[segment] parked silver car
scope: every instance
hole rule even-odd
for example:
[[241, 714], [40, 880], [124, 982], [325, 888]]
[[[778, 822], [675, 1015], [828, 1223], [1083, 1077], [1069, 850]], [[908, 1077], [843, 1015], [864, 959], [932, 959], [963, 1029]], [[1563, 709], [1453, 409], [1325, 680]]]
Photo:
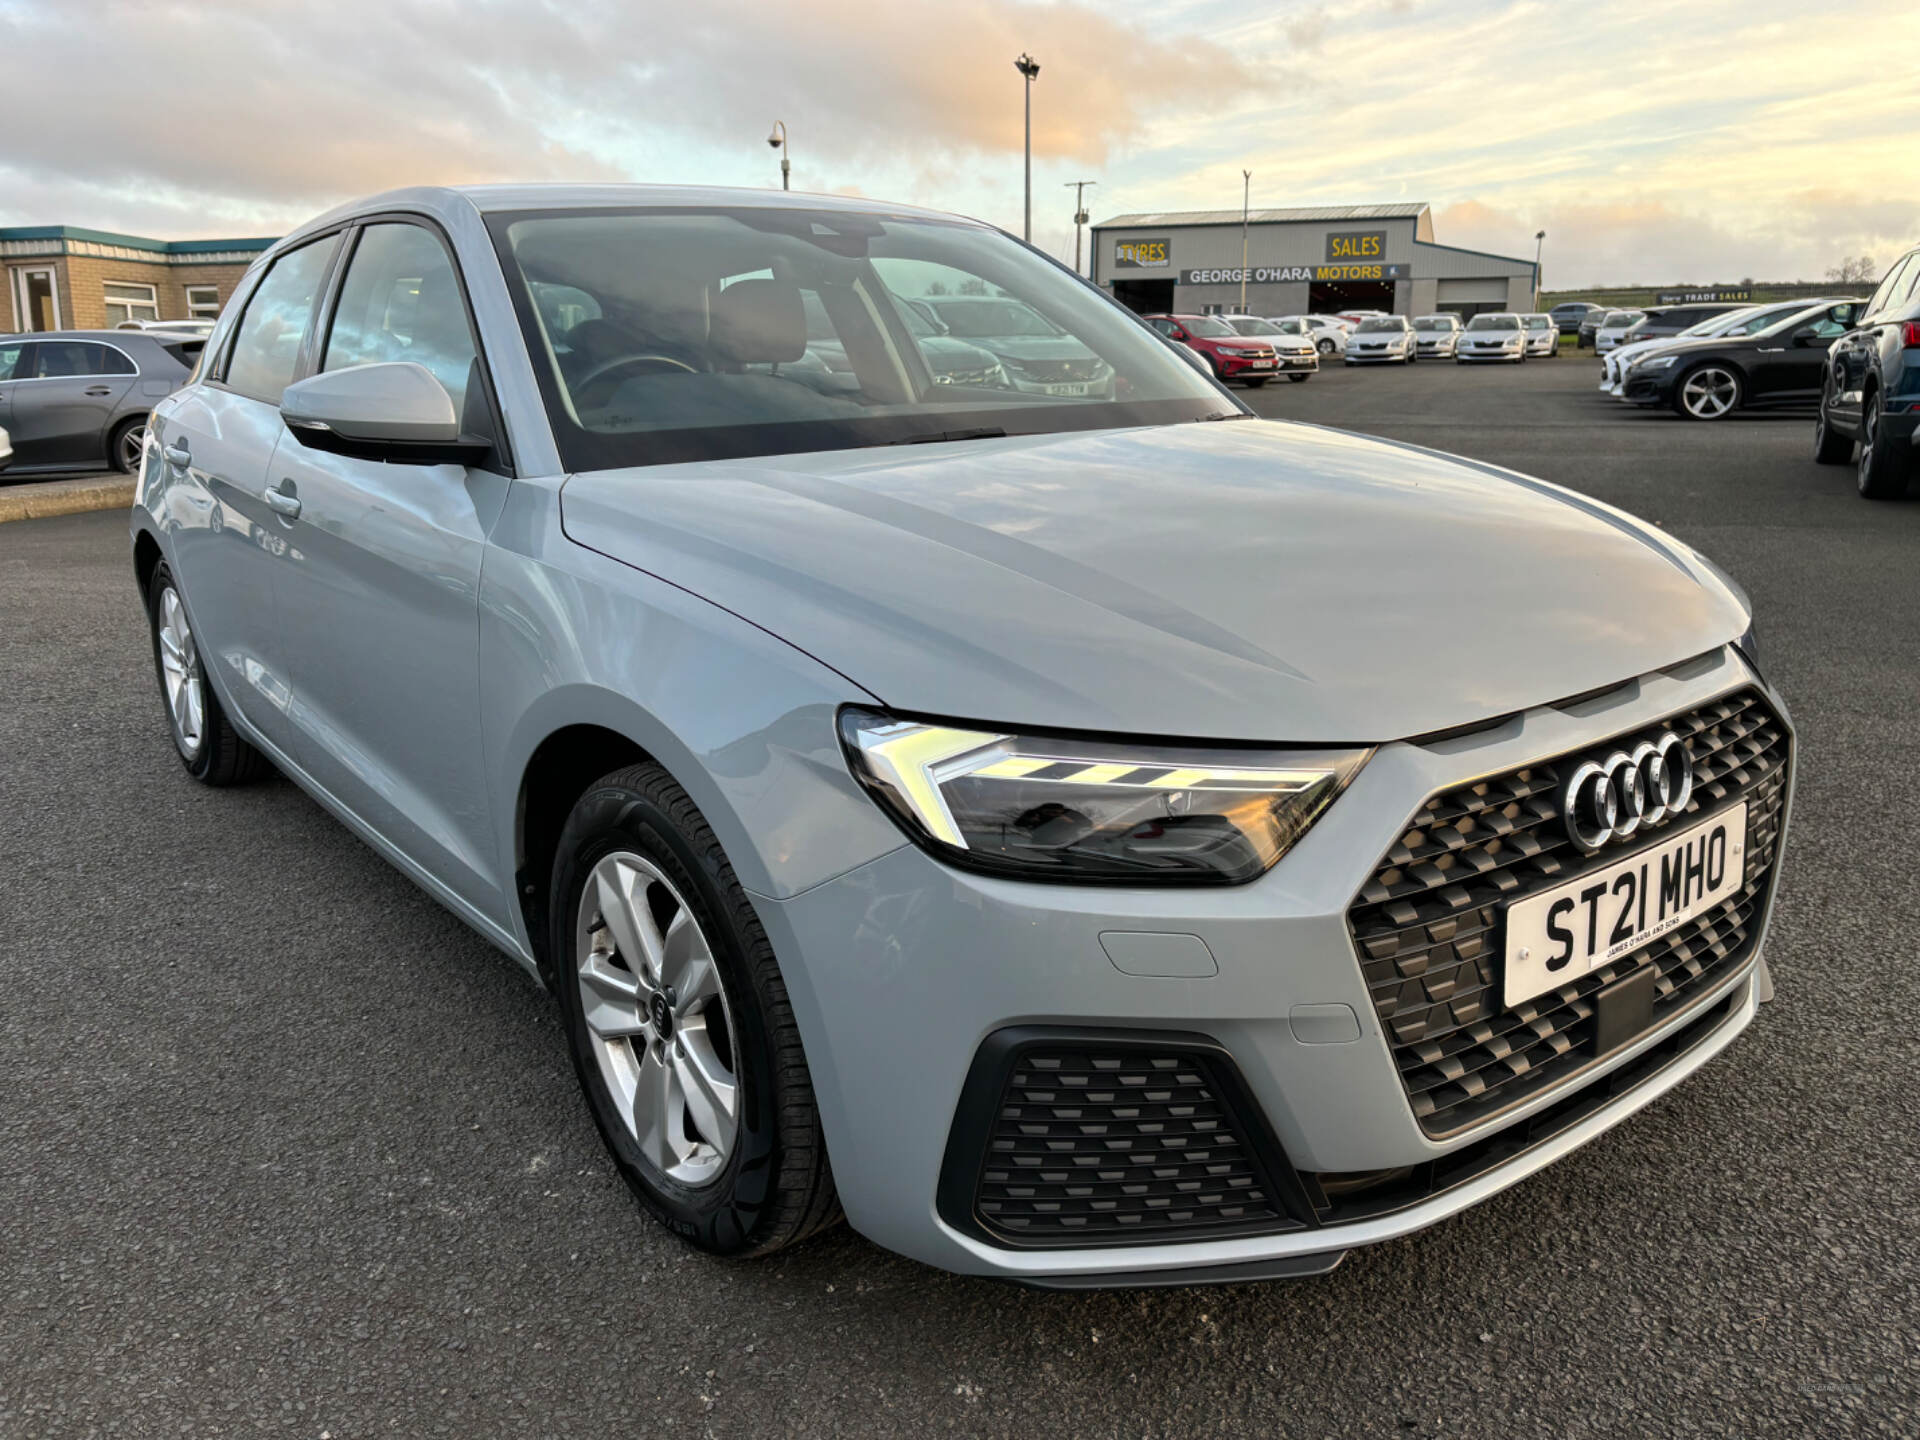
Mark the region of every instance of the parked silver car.
[[117, 331], [62, 331], [0, 337], [0, 425], [10, 433], [14, 454], [6, 466], [9, 479], [40, 473], [115, 468], [129, 473], [139, 466], [149, 409], [182, 384], [196, 362], [204, 340], [189, 335]]
[[1342, 362], [1349, 366], [1368, 363], [1389, 363], [1412, 364], [1419, 358], [1420, 351], [1413, 326], [1406, 317], [1395, 315], [1369, 315], [1359, 321], [1349, 338]]
[[[845, 1216], [874, 1241], [937, 1266], [1057, 1286], [1193, 1283], [1324, 1272], [1350, 1248], [1418, 1230], [1510, 1185], [1630, 1115], [1728, 1045], [1753, 1017], [1791, 779], [1787, 712], [1758, 669], [1747, 600], [1715, 566], [1669, 534], [1550, 484], [1343, 431], [1260, 421], [1107, 298], [995, 228], [904, 207], [764, 191], [533, 186], [400, 190], [331, 212], [279, 241], [246, 276], [194, 381], [156, 407], [131, 527], [168, 726], [189, 775], [222, 786], [277, 766], [419, 885], [551, 987], [588, 1108], [639, 1203], [691, 1243], [727, 1255], [770, 1252]], [[1109, 395], [938, 384], [899, 314], [934, 288], [987, 287], [1026, 307], [1109, 368]], [[830, 317], [860, 388], [830, 395], [782, 373], [805, 353], [808, 296]]]
[[1559, 329], [1552, 315], [1544, 313], [1525, 313], [1521, 317], [1526, 337], [1526, 353], [1529, 358], [1557, 358], [1559, 346]]
[[1412, 323], [1421, 358], [1453, 358], [1464, 326], [1459, 317], [1449, 312], [1416, 317]]
[[1527, 357], [1526, 329], [1521, 315], [1511, 312], [1484, 312], [1470, 318], [1456, 349], [1456, 363], [1491, 361], [1523, 363]]

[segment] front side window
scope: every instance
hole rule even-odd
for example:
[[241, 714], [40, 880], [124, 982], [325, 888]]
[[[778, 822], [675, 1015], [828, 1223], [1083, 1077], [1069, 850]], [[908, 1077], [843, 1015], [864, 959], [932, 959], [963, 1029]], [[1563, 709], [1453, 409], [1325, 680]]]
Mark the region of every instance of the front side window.
[[1906, 293], [1908, 280], [1920, 275], [1920, 250], [1910, 253], [1895, 263], [1885, 276], [1869, 300], [1865, 314], [1878, 314], [1893, 305], [1899, 297]]
[[331, 236], [290, 251], [278, 257], [247, 303], [225, 371], [226, 384], [237, 392], [276, 406], [296, 373], [302, 346], [312, 323], [316, 297], [338, 239]]
[[369, 225], [360, 236], [347, 269], [321, 367], [325, 371], [372, 363], [416, 362], [430, 370], [452, 396], [455, 414], [463, 416], [476, 350], [453, 263], [437, 237], [421, 226], [403, 222]]
[[126, 282], [104, 282], [104, 293], [107, 328], [115, 328], [129, 321], [159, 320], [156, 286]]
[[7, 381], [19, 378], [27, 378], [30, 365], [23, 365], [22, 361], [26, 359], [28, 347], [22, 343], [0, 344], [0, 381]]
[[[1115, 304], [996, 230], [966, 222], [834, 209], [750, 207], [499, 212], [487, 217], [567, 468], [586, 469], [850, 448], [945, 438], [1132, 426], [1245, 414]], [[1230, 337], [1232, 328], [1214, 319], [1205, 328]]]

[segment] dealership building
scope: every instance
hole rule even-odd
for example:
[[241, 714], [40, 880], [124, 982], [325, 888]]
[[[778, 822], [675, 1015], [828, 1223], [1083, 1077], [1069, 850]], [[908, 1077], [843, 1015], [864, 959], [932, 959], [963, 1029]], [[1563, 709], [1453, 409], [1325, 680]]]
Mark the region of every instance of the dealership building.
[[125, 321], [207, 319], [217, 316], [250, 263], [274, 242], [268, 238], [165, 241], [61, 225], [0, 228], [0, 264], [5, 267], [6, 295], [0, 299], [0, 330], [16, 333], [69, 329], [109, 329]]
[[[1447, 310], [1465, 316], [1485, 311], [1533, 310], [1537, 281], [1535, 261], [1444, 245], [1435, 240], [1430, 209], [1424, 202], [1398, 204], [1251, 210], [1245, 220], [1246, 308], [1250, 314], [1281, 315], [1375, 309], [1410, 316]], [[1239, 309], [1242, 294], [1243, 214], [1236, 210], [1127, 214], [1092, 226], [1092, 278], [1135, 312], [1211, 313]]]

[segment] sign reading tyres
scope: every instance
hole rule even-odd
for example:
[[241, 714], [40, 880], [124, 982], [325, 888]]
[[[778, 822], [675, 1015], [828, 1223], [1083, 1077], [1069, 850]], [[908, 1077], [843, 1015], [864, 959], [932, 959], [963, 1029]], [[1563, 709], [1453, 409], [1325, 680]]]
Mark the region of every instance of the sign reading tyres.
[[1170, 263], [1170, 241], [1166, 238], [1118, 240], [1115, 247], [1115, 268], [1166, 268]]

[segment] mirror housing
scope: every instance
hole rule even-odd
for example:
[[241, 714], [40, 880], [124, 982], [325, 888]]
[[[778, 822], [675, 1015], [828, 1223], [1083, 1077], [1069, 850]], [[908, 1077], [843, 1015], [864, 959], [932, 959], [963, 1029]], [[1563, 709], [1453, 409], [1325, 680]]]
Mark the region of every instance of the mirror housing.
[[388, 362], [355, 366], [313, 375], [286, 388], [279, 411], [294, 436], [310, 448], [362, 459], [411, 464], [474, 463], [492, 448], [490, 440], [462, 433], [450, 394], [428, 368], [416, 362]]

